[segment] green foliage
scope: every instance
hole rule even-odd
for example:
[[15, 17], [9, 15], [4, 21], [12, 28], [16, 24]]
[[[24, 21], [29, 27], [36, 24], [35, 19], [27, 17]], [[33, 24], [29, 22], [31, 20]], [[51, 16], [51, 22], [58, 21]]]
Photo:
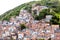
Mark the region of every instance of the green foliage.
[[[27, 11], [31, 13], [32, 4], [35, 4], [33, 3], [38, 4], [45, 6], [47, 6], [49, 8], [47, 9], [42, 10], [38, 16], [34, 14], [33, 15], [36, 20], [39, 20], [45, 18], [45, 15], [53, 15], [53, 19], [52, 17], [51, 22], [53, 24], [59, 24], [60, 26], [60, 1], [58, 0], [43, 0], [39, 1], [34, 1], [27, 3], [25, 3], [13, 9], [8, 11], [1, 15], [0, 16], [0, 20], [8, 20], [9, 22], [9, 20], [13, 15], [14, 17], [19, 15], [20, 10], [23, 8], [27, 10]], [[52, 8], [52, 12], [50, 12], [51, 10]]]
[[58, 20], [59, 20], [55, 15], [53, 18], [52, 16], [51, 23], [54, 24], [58, 24]]
[[20, 24], [21, 30], [25, 29], [26, 27], [24, 24]]
[[31, 1], [33, 2], [25, 3], [15, 8], [8, 11], [1, 15], [0, 16], [0, 20], [9, 20], [12, 16], [16, 16], [19, 15], [20, 10], [23, 8], [27, 10], [29, 11], [27, 12], [31, 12], [31, 10], [32, 4], [37, 3], [40, 1], [36, 2], [37, 1]]
[[35, 20], [39, 20], [44, 19], [46, 15], [51, 15], [51, 12], [50, 14], [49, 9], [45, 9], [43, 10], [38, 14], [40, 15], [34, 15], [35, 17], [34, 16]]
[[51, 23], [54, 24], [60, 24], [60, 13], [55, 13], [51, 20]]
[[39, 16], [36, 15], [34, 18], [36, 20], [40, 20]]
[[35, 18], [34, 16], [35, 20], [40, 20], [44, 18], [45, 18], [45, 14], [44, 13], [40, 13], [40, 14], [35, 16]]
[[[59, 0], [43, 0], [45, 1], [41, 0], [42, 3], [43, 1], [43, 5], [44, 5], [48, 7], [50, 8], [46, 11], [45, 12], [46, 14], [50, 14], [53, 15], [53, 16], [50, 22], [53, 24], [59, 24], [60, 26], [60, 4], [59, 6], [60, 2]], [[50, 12], [51, 10], [52, 8], [52, 12]]]
[[41, 40], [46, 40], [44, 39], [38, 39]]
[[12, 16], [16, 16], [19, 15], [20, 10], [27, 4], [23, 4], [7, 12], [2, 15], [1, 15], [0, 19], [3, 20], [9, 20]]
[[25, 8], [24, 9], [31, 13], [31, 11], [32, 5], [27, 4]]

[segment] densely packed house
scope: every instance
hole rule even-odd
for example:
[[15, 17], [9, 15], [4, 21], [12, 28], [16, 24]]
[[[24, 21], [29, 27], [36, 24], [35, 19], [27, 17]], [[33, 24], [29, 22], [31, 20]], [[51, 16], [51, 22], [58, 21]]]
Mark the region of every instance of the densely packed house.
[[[52, 18], [52, 15], [46, 15], [46, 18], [38, 21], [39, 20], [34, 20], [33, 16], [31, 14], [31, 13], [30, 13], [26, 10], [22, 9], [20, 12], [19, 16], [13, 17], [11, 17], [9, 21], [3, 20], [5, 21], [0, 21], [0, 40], [60, 40], [60, 32], [59, 25], [53, 25], [52, 23], [52, 25], [49, 23], [51, 18]], [[38, 16], [39, 12], [40, 11], [43, 9], [46, 9], [48, 7], [44, 6], [36, 5], [38, 6], [33, 6], [32, 8], [32, 12], [35, 10], [36, 10]], [[25, 29], [21, 30], [21, 28], [20, 24], [23, 24], [27, 27]]]

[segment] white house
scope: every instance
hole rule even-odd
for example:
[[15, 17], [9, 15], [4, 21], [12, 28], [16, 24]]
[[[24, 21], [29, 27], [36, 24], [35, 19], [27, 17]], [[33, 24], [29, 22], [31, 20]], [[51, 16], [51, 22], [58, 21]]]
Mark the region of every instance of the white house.
[[52, 20], [52, 15], [46, 15], [45, 21], [48, 22], [50, 22], [51, 18]]

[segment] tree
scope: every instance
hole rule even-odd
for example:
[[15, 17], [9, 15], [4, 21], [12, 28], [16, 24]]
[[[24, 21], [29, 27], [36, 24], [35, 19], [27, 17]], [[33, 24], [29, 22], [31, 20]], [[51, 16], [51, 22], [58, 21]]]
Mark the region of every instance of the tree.
[[20, 24], [21, 30], [25, 29], [26, 28], [25, 24]]
[[44, 39], [38, 39], [41, 40], [46, 40]]
[[30, 14], [31, 12], [31, 10], [32, 6], [28, 4], [27, 4], [24, 9], [28, 11]]
[[46, 15], [50, 15], [49, 10], [47, 9], [42, 9], [44, 10], [40, 11], [39, 15], [35, 15], [34, 13], [34, 16], [35, 20], [39, 20], [44, 19]]
[[[51, 23], [54, 24], [59, 24], [60, 26], [60, 4], [59, 6], [60, 2], [59, 0], [43, 0], [45, 1], [41, 0], [42, 1], [44, 5], [48, 7], [48, 11], [45, 12], [48, 14], [54, 15], [53, 16], [51, 20]], [[50, 12], [51, 10], [52, 8], [52, 12]]]
[[56, 13], [53, 17], [50, 22], [52, 23], [50, 24], [58, 24], [60, 29], [60, 13]]

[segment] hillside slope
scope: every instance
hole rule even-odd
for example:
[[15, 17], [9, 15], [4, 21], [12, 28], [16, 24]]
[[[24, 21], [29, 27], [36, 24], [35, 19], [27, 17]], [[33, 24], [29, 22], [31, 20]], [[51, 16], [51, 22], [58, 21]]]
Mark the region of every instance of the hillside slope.
[[[55, 1], [45, 0], [41, 0], [43, 1], [34, 1], [27, 3], [25, 3], [15, 8], [8, 11], [1, 15], [0, 16], [0, 20], [5, 20], [9, 21], [9, 20], [12, 16], [16, 17], [15, 16], [19, 15], [20, 10], [22, 9], [26, 9], [30, 12], [31, 12], [31, 8], [34, 3], [37, 4], [39, 4], [43, 6], [47, 6], [49, 9], [41, 12], [44, 14], [44, 13], [53, 15], [53, 18], [51, 19], [51, 23], [55, 24], [59, 24], [60, 26], [60, 1], [56, 0], [57, 1], [53, 0]], [[36, 18], [40, 18], [38, 15]], [[51, 13], [51, 11], [52, 11], [52, 12]]]
[[22, 8], [27, 7], [28, 4], [28, 6], [31, 5], [37, 1], [32, 1], [34, 2], [25, 3], [17, 7], [6, 12], [0, 16], [0, 20], [10, 20], [8, 19], [12, 16], [17, 16]]

